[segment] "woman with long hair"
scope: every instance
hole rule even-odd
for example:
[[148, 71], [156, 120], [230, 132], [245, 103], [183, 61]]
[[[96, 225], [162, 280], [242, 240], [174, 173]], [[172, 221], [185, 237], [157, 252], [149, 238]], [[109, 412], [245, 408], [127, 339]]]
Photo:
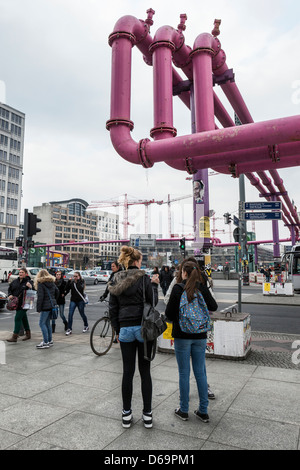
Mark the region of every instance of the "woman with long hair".
[[74, 271], [73, 279], [68, 281], [65, 292], [65, 296], [71, 291], [71, 297], [69, 307], [68, 323], [68, 327], [66, 332], [66, 336], [72, 335], [73, 318], [76, 307], [78, 308], [79, 312], [84, 324], [83, 333], [85, 333], [89, 330], [88, 321], [87, 317], [85, 313], [85, 296], [84, 298], [85, 283], [84, 278], [83, 280], [79, 271]]
[[173, 322], [172, 334], [174, 341], [175, 354], [178, 366], [179, 374], [180, 402], [180, 406], [175, 409], [175, 415], [183, 420], [188, 420], [189, 402], [190, 370], [190, 359], [191, 357], [193, 370], [197, 385], [199, 400], [199, 404], [198, 409], [193, 413], [204, 422], [209, 422], [209, 417], [207, 413], [208, 401], [208, 388], [206, 375], [205, 356], [207, 333], [187, 333], [181, 330], [179, 321], [180, 315], [180, 302], [184, 289], [186, 292], [188, 303], [192, 303], [196, 294], [201, 293], [209, 311], [216, 311], [218, 306], [208, 289], [205, 281], [197, 264], [187, 260], [182, 266], [182, 272], [181, 274], [183, 282], [174, 285], [165, 312], [167, 318]]
[[[123, 408], [122, 415], [122, 424], [124, 428], [129, 428], [133, 420], [132, 409], [133, 378], [135, 373], [136, 353], [138, 356], [138, 364], [141, 380], [141, 384], [143, 403], [143, 408], [142, 419], [146, 428], [152, 428], [152, 383], [150, 369], [150, 362], [144, 358], [144, 341], [141, 335], [141, 324], [143, 312], [144, 300], [143, 292], [145, 292], [145, 300], [155, 306], [158, 302], [157, 285], [159, 281], [156, 277], [152, 280], [141, 270], [142, 254], [139, 250], [123, 245], [118, 262], [124, 266], [124, 270], [115, 273], [113, 281], [109, 283], [109, 290], [110, 294], [109, 303], [109, 311], [112, 325], [116, 331], [118, 340], [120, 342], [123, 364], [122, 391]], [[152, 343], [147, 343], [148, 353], [150, 354]]]
[[34, 283], [35, 288], [37, 291], [37, 312], [40, 313], [40, 318], [39, 325], [41, 329], [43, 337], [43, 341], [35, 347], [39, 349], [45, 349], [53, 346], [52, 335], [52, 328], [50, 323], [52, 307], [57, 304], [57, 299], [59, 295], [58, 289], [55, 284], [55, 279], [47, 270], [43, 269], [37, 273]]
[[25, 291], [33, 288], [33, 282], [29, 276], [26, 268], [21, 268], [19, 271], [19, 276], [9, 285], [8, 292], [8, 298], [17, 297], [18, 301], [15, 317], [14, 324], [14, 330], [12, 336], [6, 340], [12, 343], [17, 342], [21, 328], [24, 327], [25, 333], [25, 337], [23, 341], [31, 339], [31, 333], [27, 315], [27, 310], [23, 308], [24, 299]]

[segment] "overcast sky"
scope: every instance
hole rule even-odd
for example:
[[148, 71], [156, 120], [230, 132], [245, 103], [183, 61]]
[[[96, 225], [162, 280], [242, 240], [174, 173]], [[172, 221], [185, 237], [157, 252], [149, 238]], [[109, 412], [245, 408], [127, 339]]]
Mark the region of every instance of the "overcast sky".
[[[26, 114], [23, 190], [23, 210], [45, 202], [79, 197], [87, 201], [122, 200], [125, 193], [132, 199], [153, 199], [166, 201], [169, 193], [172, 199], [191, 194], [192, 183], [186, 179], [189, 175], [161, 163], [148, 170], [126, 162], [114, 151], [105, 124], [110, 116], [110, 87], [111, 49], [108, 43], [108, 37], [120, 17], [128, 14], [145, 20], [148, 7], [155, 9], [154, 22], [151, 31], [152, 38], [157, 29], [165, 25], [177, 28], [182, 12], [187, 14], [185, 41], [190, 47], [201, 32], [211, 32], [215, 17], [222, 20], [219, 39], [227, 57], [226, 64], [234, 70], [236, 81], [255, 122], [300, 114], [300, 66], [299, 57], [300, 35], [300, 2], [296, 0], [217, 0], [207, 3], [191, 0], [182, 1], [116, 0], [109, 4], [95, 0], [0, 0], [1, 74], [0, 101], [4, 101], [3, 89], [5, 85], [7, 104]], [[135, 125], [132, 136], [136, 141], [148, 137], [153, 124], [152, 88], [152, 68], [145, 64], [139, 51], [135, 47], [133, 57], [131, 118]], [[219, 174], [210, 177], [210, 207], [216, 211], [216, 226], [218, 230], [229, 229], [223, 223], [223, 212], [238, 213], [238, 180]], [[183, 199], [182, 203], [172, 204], [172, 232], [189, 234], [192, 230], [192, 199]], [[190, 134], [190, 113], [176, 96], [174, 102], [174, 123], [179, 135]], [[291, 198], [300, 207], [299, 168], [279, 170]], [[168, 224], [166, 207], [152, 204], [149, 211], [151, 231], [167, 234]], [[132, 206], [129, 210], [130, 233], [144, 232], [144, 206]], [[256, 222], [257, 239], [272, 238], [271, 222]], [[246, 197], [248, 201], [259, 201], [258, 193], [246, 179]], [[215, 90], [232, 116], [233, 112], [221, 90]], [[290, 233], [280, 222], [280, 236], [287, 237]], [[219, 232], [215, 234], [224, 241], [229, 241], [229, 235]], [[248, 231], [253, 226], [248, 223]]]

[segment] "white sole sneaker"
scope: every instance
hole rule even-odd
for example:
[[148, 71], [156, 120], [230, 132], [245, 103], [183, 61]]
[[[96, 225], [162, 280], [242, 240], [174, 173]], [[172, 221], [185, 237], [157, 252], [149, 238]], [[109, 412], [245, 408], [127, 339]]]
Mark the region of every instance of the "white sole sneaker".
[[122, 426], [125, 428], [129, 428], [131, 425], [133, 420], [132, 411], [126, 413], [125, 414], [123, 410], [122, 415]]
[[147, 428], [152, 428], [153, 426], [152, 416], [152, 412], [150, 413], [143, 413], [142, 420], [143, 418], [144, 427]]

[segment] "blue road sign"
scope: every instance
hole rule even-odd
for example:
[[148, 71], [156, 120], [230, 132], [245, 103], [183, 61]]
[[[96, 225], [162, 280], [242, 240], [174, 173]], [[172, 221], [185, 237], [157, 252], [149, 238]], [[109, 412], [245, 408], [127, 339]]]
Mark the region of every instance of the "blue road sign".
[[235, 216], [233, 216], [233, 224], [237, 226], [239, 226], [239, 219]]
[[245, 220], [281, 220], [281, 212], [277, 211], [279, 212], [254, 212], [248, 213], [250, 212], [245, 213]]
[[272, 202], [245, 202], [245, 210], [281, 210], [282, 203], [280, 201], [274, 202], [276, 201]]

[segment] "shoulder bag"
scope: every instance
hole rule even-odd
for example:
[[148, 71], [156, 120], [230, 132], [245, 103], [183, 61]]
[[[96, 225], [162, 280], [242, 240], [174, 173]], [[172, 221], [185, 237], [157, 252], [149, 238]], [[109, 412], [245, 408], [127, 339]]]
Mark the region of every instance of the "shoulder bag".
[[[145, 276], [143, 276], [143, 300], [144, 304], [143, 309], [143, 313], [141, 327], [141, 335], [144, 340], [144, 359], [151, 361], [154, 359], [156, 353], [157, 339], [167, 328], [166, 317], [155, 309], [154, 306], [147, 302], [146, 303], [145, 290]], [[147, 342], [152, 342], [152, 345], [150, 357], [148, 357], [147, 352]], [[153, 299], [152, 303], [154, 304], [154, 291], [153, 294]]]
[[76, 284], [74, 281], [74, 287], [77, 292], [84, 302], [86, 304], [88, 304], [89, 300], [87, 295], [85, 293], [84, 296], [79, 292], [76, 286]]
[[46, 289], [48, 293], [51, 305], [52, 309], [51, 307], [50, 319], [55, 320], [58, 318], [58, 305], [53, 303], [53, 301], [50, 294], [49, 289], [45, 286]]

